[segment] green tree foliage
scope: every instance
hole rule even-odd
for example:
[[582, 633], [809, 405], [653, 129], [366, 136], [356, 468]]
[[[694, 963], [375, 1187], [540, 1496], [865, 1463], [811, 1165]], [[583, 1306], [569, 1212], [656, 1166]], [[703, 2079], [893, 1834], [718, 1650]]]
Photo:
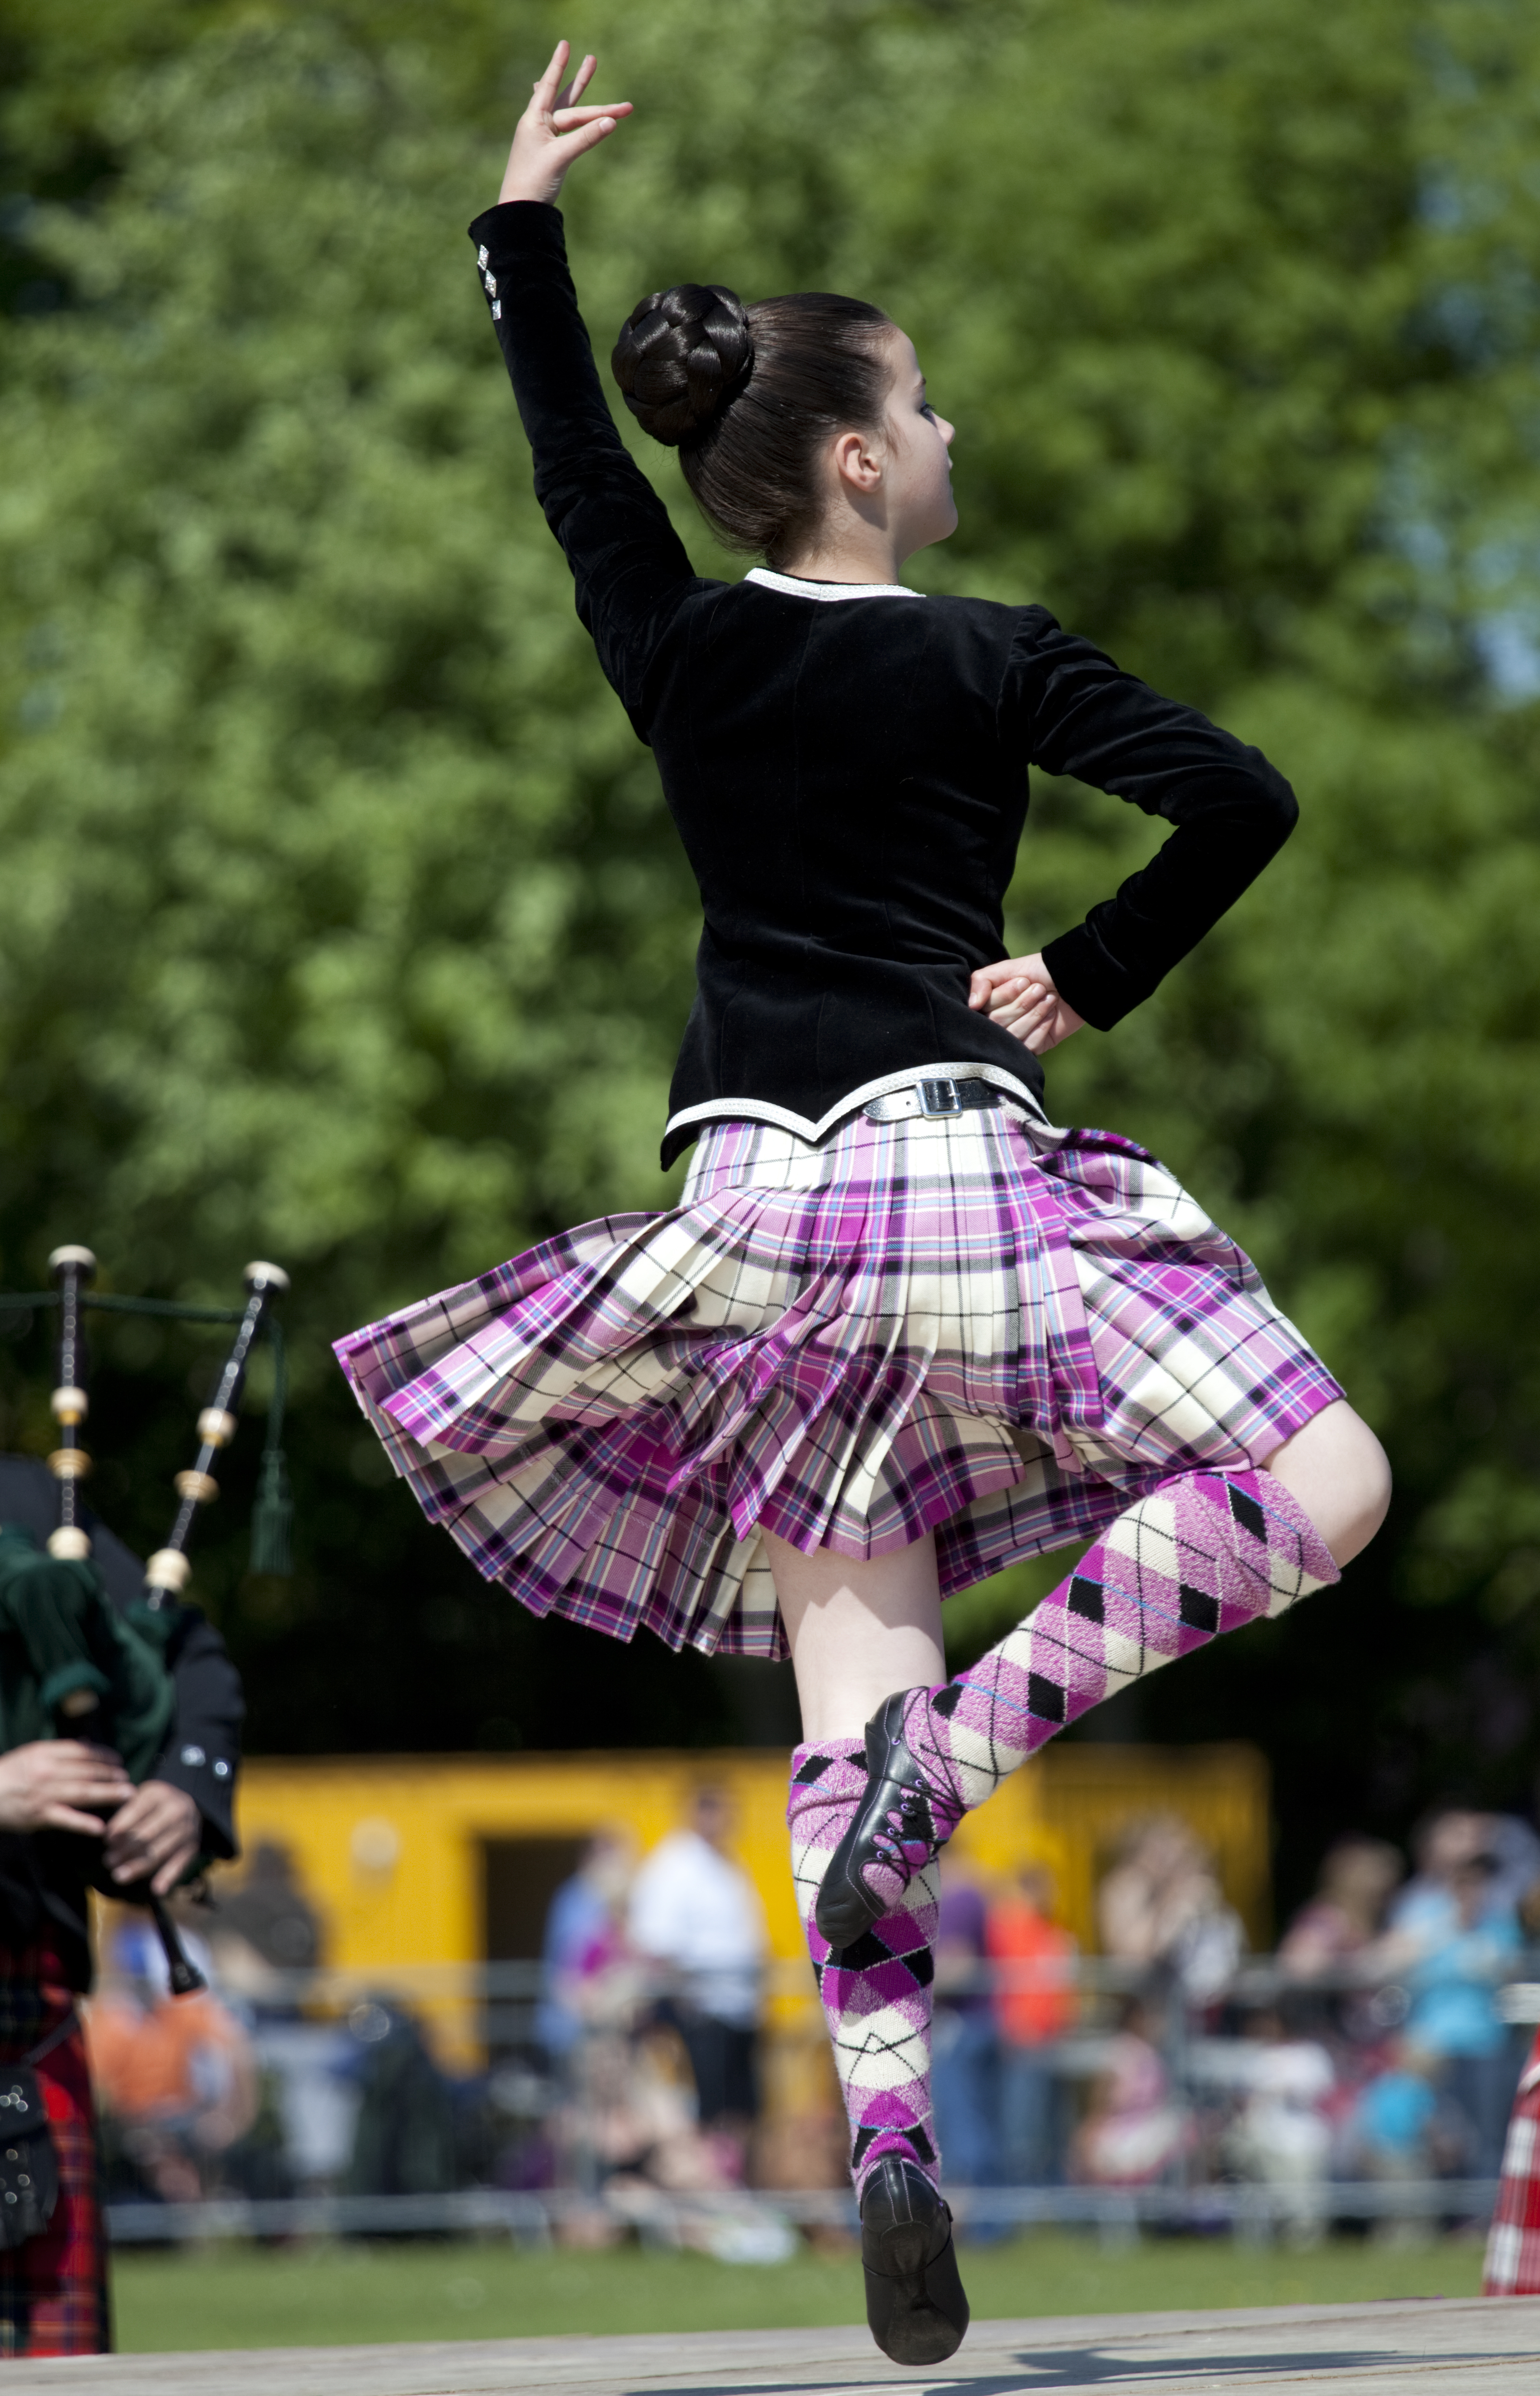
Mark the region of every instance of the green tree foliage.
[[[222, 1295], [246, 1252], [276, 1253], [296, 1274], [303, 1570], [291, 1593], [241, 1580], [238, 1541], [211, 1539], [205, 1582], [245, 1653], [267, 1743], [409, 1743], [582, 1735], [560, 1694], [580, 1653], [617, 1737], [722, 1728], [722, 1682], [530, 1626], [467, 1583], [377, 1471], [324, 1359], [326, 1338], [570, 1220], [666, 1198], [654, 1148], [697, 920], [650, 765], [596, 672], [544, 526], [462, 235], [553, 31], [591, 44], [638, 116], [568, 187], [574, 261], [599, 353], [639, 292], [683, 277], [868, 292], [910, 329], [957, 438], [962, 532], [916, 566], [929, 587], [1042, 600], [1137, 671], [1259, 742], [1295, 782], [1305, 820], [1286, 856], [1146, 1010], [1055, 1060], [1054, 1110], [1147, 1138], [1246, 1243], [1391, 1445], [1401, 1485], [1393, 1528], [1342, 1596], [1151, 1684], [1140, 1723], [1154, 1735], [1259, 1734], [1275, 1750], [1298, 1851], [1348, 1813], [1392, 1824], [1454, 1773], [1510, 1800], [1525, 1793], [1540, 1591], [1532, 1214], [1540, 1187], [1533, 623], [1540, 31], [1505, 0], [1046, 0], [961, 9], [910, 0], [657, 0], [648, 8], [392, 5], [363, 12], [8, 1], [10, 211], [0, 512], [5, 928], [0, 946], [0, 1238], [7, 1280], [33, 1280], [55, 1238], [90, 1238], [127, 1287]], [[1151, 828], [1097, 794], [1042, 785], [1012, 898], [1012, 940], [1030, 945], [1074, 918], [1151, 846]], [[104, 1342], [107, 1426], [133, 1474], [116, 1511], [153, 1538], [156, 1476], [180, 1458], [182, 1350], [134, 1348]], [[15, 1351], [12, 1437], [45, 1442], [37, 1345]], [[703, 570], [724, 571], [665, 455], [645, 457]], [[1027, 1572], [960, 1603], [959, 1634], [976, 1641], [1034, 1578]]]

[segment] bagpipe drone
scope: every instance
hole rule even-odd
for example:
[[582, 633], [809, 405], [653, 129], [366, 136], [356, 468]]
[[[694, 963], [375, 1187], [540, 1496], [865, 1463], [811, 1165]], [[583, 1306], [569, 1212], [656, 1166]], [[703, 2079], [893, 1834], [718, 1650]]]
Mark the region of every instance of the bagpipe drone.
[[[246, 1302], [239, 1311], [94, 1294], [96, 1258], [88, 1248], [66, 1245], [48, 1258], [54, 1291], [4, 1296], [5, 1308], [59, 1307], [56, 1383], [49, 1401], [60, 1442], [47, 1460], [58, 1489], [58, 1524], [40, 1551], [27, 1529], [0, 1526], [0, 1749], [50, 1737], [83, 1737], [115, 1750], [135, 1785], [150, 1777], [165, 1745], [176, 1702], [168, 1653], [190, 1611], [181, 1602], [191, 1573], [189, 1545], [200, 1510], [219, 1495], [215, 1467], [236, 1433], [238, 1410], [256, 1341], [265, 1331], [273, 1355], [273, 1388], [252, 1536], [252, 1569], [286, 1574], [290, 1511], [280, 1437], [285, 1388], [283, 1342], [271, 1303], [289, 1286], [281, 1268], [262, 1261], [246, 1268]], [[79, 1435], [89, 1408], [87, 1354], [82, 1319], [86, 1307], [192, 1321], [235, 1323], [237, 1327], [209, 1403], [197, 1416], [197, 1460], [174, 1477], [179, 1504], [167, 1540], [148, 1561], [142, 1595], [126, 1613], [110, 1602], [94, 1564], [78, 1493], [92, 1463]], [[173, 1995], [188, 1994], [206, 1984], [181, 1948], [173, 1920], [148, 1881], [126, 1886], [110, 1879], [100, 1849], [84, 1835], [54, 1831], [35, 1835], [69, 1840], [87, 1883], [116, 1900], [144, 1905], [152, 1914], [164, 1950]]]

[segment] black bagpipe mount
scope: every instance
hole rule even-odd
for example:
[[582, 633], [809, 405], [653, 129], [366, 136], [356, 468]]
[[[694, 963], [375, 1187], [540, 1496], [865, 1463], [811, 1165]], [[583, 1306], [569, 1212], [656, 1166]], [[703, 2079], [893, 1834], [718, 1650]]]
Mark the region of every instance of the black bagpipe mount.
[[[237, 1430], [237, 1412], [255, 1343], [263, 1328], [272, 1301], [289, 1288], [288, 1277], [279, 1266], [259, 1260], [244, 1269], [247, 1298], [211, 1399], [197, 1418], [198, 1451], [194, 1466], [177, 1474], [178, 1510], [166, 1543], [148, 1560], [142, 1606], [151, 1618], [173, 1614], [192, 1574], [188, 1548], [199, 1510], [219, 1494], [214, 1468]], [[90, 1555], [91, 1539], [79, 1520], [78, 1484], [90, 1471], [90, 1459], [77, 1434], [88, 1413], [88, 1363], [81, 1317], [98, 1261], [89, 1248], [70, 1244], [55, 1249], [47, 1261], [60, 1308], [56, 1384], [50, 1402], [60, 1441], [47, 1461], [59, 1489], [59, 1524], [47, 1540], [48, 1552], [60, 1560], [85, 1561]], [[149, 1909], [165, 1953], [171, 1992], [182, 1996], [206, 1988], [206, 1979], [187, 1956], [165, 1901], [146, 1884], [130, 1897]], [[77, 1689], [60, 1701], [60, 1735], [77, 1737], [99, 1701], [92, 1692]], [[155, 1311], [207, 1318], [209, 1311], [150, 1304]], [[282, 1349], [276, 1347], [279, 1403], [281, 1408]]]
[[253, 1349], [272, 1299], [289, 1289], [288, 1275], [275, 1264], [259, 1261], [246, 1265], [243, 1275], [249, 1296], [212, 1397], [196, 1420], [200, 1444], [194, 1465], [174, 1478], [179, 1504], [166, 1544], [151, 1557], [146, 1568], [145, 1604], [154, 1614], [174, 1604], [187, 1585], [192, 1570], [187, 1550], [199, 1509], [219, 1494], [213, 1470], [223, 1448], [229, 1444], [237, 1429], [236, 1412], [244, 1388]]

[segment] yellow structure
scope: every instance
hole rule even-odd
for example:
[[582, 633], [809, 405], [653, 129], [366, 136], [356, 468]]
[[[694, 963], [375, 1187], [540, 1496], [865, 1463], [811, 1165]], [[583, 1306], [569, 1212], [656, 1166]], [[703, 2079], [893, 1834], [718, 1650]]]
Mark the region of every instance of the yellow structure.
[[[785, 1758], [777, 1750], [251, 1760], [245, 1768], [239, 1819], [246, 1852], [267, 1840], [285, 1847], [325, 1923], [327, 1963], [349, 1978], [400, 1982], [408, 1972], [449, 2050], [469, 2060], [474, 2016], [455, 1990], [456, 1971], [498, 1952], [536, 1952], [532, 1939], [511, 1949], [488, 1914], [495, 1908], [499, 1857], [534, 1881], [567, 1865], [563, 1846], [600, 1828], [623, 1828], [644, 1854], [684, 1818], [692, 1790], [705, 1782], [728, 1789], [737, 1804], [737, 1855], [760, 1889], [774, 1958], [771, 2091], [774, 2102], [777, 2046], [822, 2052], [808, 1969], [787, 1867]], [[1268, 1939], [1269, 1812], [1267, 1764], [1255, 1749], [1240, 1744], [1177, 1750], [1089, 1744], [1053, 1745], [1007, 1781], [989, 1804], [966, 1819], [948, 1851], [953, 1864], [989, 1880], [1034, 1861], [1054, 1869], [1062, 1919], [1089, 1950], [1096, 1946], [1093, 1894], [1111, 1844], [1133, 1817], [1162, 1810], [1180, 1815], [1215, 1855], [1224, 1888], [1257, 1947]]]

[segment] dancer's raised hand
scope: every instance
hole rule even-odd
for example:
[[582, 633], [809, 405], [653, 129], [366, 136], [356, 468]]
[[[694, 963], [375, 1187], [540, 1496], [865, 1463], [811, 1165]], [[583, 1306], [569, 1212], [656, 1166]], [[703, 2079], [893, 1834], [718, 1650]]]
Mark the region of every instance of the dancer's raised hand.
[[531, 100], [516, 126], [498, 201], [534, 201], [555, 204], [566, 173], [578, 158], [607, 138], [631, 111], [631, 102], [578, 106], [598, 62], [592, 54], [585, 57], [564, 89], [559, 87], [571, 53], [566, 41], [559, 41], [548, 66], [534, 87]]
[[1034, 1055], [1044, 1055], [1084, 1026], [1084, 1021], [1057, 992], [1040, 952], [1028, 957], [1004, 961], [975, 971], [971, 978], [969, 1003], [974, 1011], [987, 1011], [989, 1020], [1008, 1031]]

